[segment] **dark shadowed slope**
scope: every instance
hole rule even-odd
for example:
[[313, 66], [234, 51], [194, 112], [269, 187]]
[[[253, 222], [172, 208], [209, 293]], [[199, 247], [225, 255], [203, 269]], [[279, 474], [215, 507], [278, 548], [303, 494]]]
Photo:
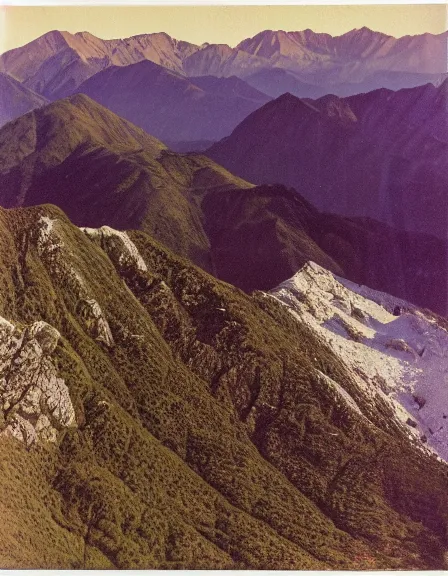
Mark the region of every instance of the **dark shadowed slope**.
[[287, 94], [257, 110], [239, 125], [230, 136], [210, 148], [208, 155], [237, 175], [256, 183], [280, 182], [288, 186], [292, 186], [321, 209], [347, 215], [368, 216], [384, 221], [398, 228], [434, 234], [445, 239], [448, 226], [446, 203], [448, 164], [447, 80], [440, 87], [429, 85], [395, 92], [382, 90], [342, 99], [329, 95], [316, 101], [306, 101]]
[[207, 77], [190, 79], [148, 61], [144, 61], [133, 65], [122, 67], [111, 67], [97, 74], [85, 82], [78, 88], [78, 92], [84, 93], [117, 114], [129, 120], [163, 141], [176, 141], [217, 140], [229, 134], [247, 115], [271, 99], [237, 78], [223, 78]]
[[245, 190], [229, 190], [225, 194], [209, 193], [202, 202], [206, 233], [210, 240], [216, 276], [247, 290], [266, 289], [293, 275], [309, 259], [346, 278], [392, 294], [443, 314], [448, 313], [448, 243], [429, 235], [399, 231], [380, 222], [368, 219], [354, 219], [320, 213], [293, 190], [276, 184]]
[[447, 468], [409, 442], [406, 427], [396, 422], [380, 392], [368, 399], [326, 344], [267, 294], [249, 297], [173, 255], [142, 232], [121, 234], [109, 229], [80, 231], [57, 208], [47, 207], [0, 212], [0, 329], [5, 350], [0, 371], [9, 392], [1, 391], [0, 452], [2, 515], [11, 520], [0, 524], [0, 565], [10, 568], [197, 568], [320, 569], [443, 568], [446, 528]]
[[270, 289], [292, 275], [307, 261], [311, 260], [349, 279], [386, 291], [442, 313], [446, 311], [446, 243], [424, 235], [399, 233], [382, 224], [351, 221], [337, 216], [324, 216], [295, 192], [279, 185], [255, 187], [234, 176], [204, 156], [192, 154], [182, 155], [168, 151], [160, 142], [83, 95], [76, 95], [24, 116], [0, 130], [0, 204], [10, 207], [52, 202], [64, 209], [76, 224], [94, 227], [109, 225], [120, 229], [133, 228], [147, 231], [170, 248], [221, 278], [249, 291], [256, 289]]
[[12, 120], [32, 110], [48, 104], [48, 100], [23, 86], [22, 84], [7, 74], [0, 72], [0, 127]]

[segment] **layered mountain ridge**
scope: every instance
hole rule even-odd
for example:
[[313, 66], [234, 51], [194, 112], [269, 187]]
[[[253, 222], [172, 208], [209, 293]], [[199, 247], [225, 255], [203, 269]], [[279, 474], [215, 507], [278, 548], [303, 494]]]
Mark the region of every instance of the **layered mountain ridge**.
[[0, 204], [9, 207], [52, 203], [61, 207], [77, 225], [91, 227], [107, 225], [121, 229], [135, 228], [148, 232], [171, 249], [222, 279], [250, 292], [255, 289], [269, 290], [292, 275], [309, 259], [338, 274], [444, 313], [447, 307], [446, 242], [427, 235], [402, 232], [373, 221], [350, 219], [322, 214], [293, 190], [277, 185], [256, 187], [236, 177], [202, 155], [172, 153], [160, 142], [83, 95], [76, 95], [24, 116], [0, 130]]

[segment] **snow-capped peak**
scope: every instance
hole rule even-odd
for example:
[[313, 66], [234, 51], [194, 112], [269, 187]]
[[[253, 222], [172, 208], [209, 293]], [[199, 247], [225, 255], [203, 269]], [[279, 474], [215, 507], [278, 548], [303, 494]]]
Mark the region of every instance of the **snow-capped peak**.
[[291, 313], [307, 324], [318, 336], [327, 342], [344, 363], [362, 392], [370, 399], [380, 394], [393, 410], [396, 420], [407, 428], [408, 435], [433, 451], [448, 462], [448, 332], [438, 323], [436, 318], [424, 312], [407, 302], [338, 277], [313, 262], [308, 262], [291, 278], [272, 290], [270, 294], [289, 308]]

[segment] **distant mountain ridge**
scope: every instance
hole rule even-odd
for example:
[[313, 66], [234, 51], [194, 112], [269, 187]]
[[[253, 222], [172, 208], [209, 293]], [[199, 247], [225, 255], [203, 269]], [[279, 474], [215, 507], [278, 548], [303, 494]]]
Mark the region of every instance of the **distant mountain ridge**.
[[[52, 31], [22, 47], [8, 51], [0, 57], [0, 70], [8, 73], [28, 87], [52, 99], [60, 98], [71, 93], [84, 81], [100, 71], [113, 65], [124, 66], [147, 60], [188, 76], [238, 76], [244, 79], [259, 71], [283, 69], [301, 82], [323, 87], [329, 92], [332, 85], [337, 91], [346, 90], [342, 85], [353, 84], [352, 93], [364, 91], [364, 82], [378, 74], [388, 72], [423, 75], [419, 81], [431, 81], [447, 71], [447, 33], [436, 35], [426, 34], [396, 38], [364, 28], [335, 37], [307, 30], [300, 32], [290, 32], [266, 30], [239, 43], [235, 48], [222, 44], [204, 44], [200, 46], [174, 39], [164, 33], [144, 34], [125, 39], [102, 40], [87, 32], [73, 33]], [[408, 75], [400, 87], [414, 84]], [[265, 92], [264, 83], [257, 88]]]
[[329, 94], [317, 100], [300, 99], [290, 94], [286, 94], [260, 108], [245, 119], [230, 136], [213, 145], [206, 153], [233, 173], [254, 183], [279, 183], [293, 187], [321, 210], [351, 216], [366, 216], [386, 222], [396, 228], [433, 234], [445, 240], [448, 227], [448, 213], [441, 207], [446, 205], [448, 164], [447, 79], [437, 88], [431, 84], [395, 92], [383, 89], [342, 99]]
[[115, 113], [139, 126], [149, 133], [164, 141], [194, 141], [207, 140], [216, 141], [226, 136], [249, 114], [271, 99], [235, 76], [228, 78], [219, 78], [211, 76], [189, 78], [149, 61], [143, 61], [129, 66], [112, 66], [98, 73], [81, 84], [77, 91], [85, 94]]
[[29, 89], [7, 74], [0, 72], [0, 127], [12, 120], [34, 109], [48, 104], [48, 100]]
[[123, 40], [102, 40], [87, 32], [72, 34], [66, 32], [52, 31], [22, 47], [7, 52], [0, 57], [0, 71], [8, 71], [14, 77], [29, 87], [53, 99], [63, 97], [75, 90], [79, 84], [97, 72], [112, 65], [126, 66], [147, 59], [173, 70], [182, 72], [182, 59], [197, 47], [187, 42], [174, 40], [165, 33], [142, 35]]

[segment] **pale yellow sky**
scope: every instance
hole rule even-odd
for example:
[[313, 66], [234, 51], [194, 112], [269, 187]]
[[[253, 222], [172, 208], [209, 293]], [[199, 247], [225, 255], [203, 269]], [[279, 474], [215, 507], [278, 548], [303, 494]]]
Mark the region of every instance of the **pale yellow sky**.
[[244, 38], [252, 36], [265, 29], [300, 30], [310, 28], [316, 31], [339, 35], [349, 30], [365, 26], [397, 37], [409, 34], [417, 34], [425, 32], [440, 33], [446, 30], [446, 5], [419, 5], [283, 6], [94, 6], [67, 6], [46, 7], [0, 6], [0, 53], [12, 48], [23, 45], [35, 38], [53, 29], [64, 30], [74, 33], [78, 31], [88, 31], [101, 38], [122, 38], [138, 34], [163, 31], [178, 39], [186, 40], [198, 44], [205, 42], [235, 45]]

